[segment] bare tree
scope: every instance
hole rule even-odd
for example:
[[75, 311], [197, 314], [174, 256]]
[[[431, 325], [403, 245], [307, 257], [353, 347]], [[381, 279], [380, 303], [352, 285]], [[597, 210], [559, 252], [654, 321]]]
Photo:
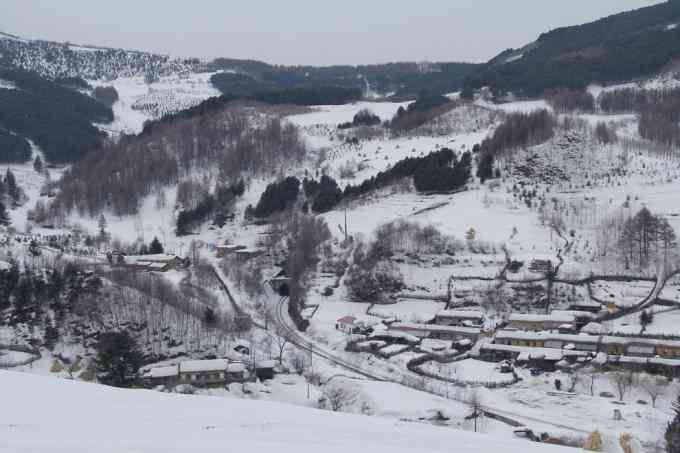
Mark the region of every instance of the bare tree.
[[595, 395], [595, 385], [597, 378], [601, 374], [599, 369], [595, 365], [584, 370], [584, 375], [586, 383], [588, 387], [589, 393], [591, 397]]
[[279, 355], [279, 363], [282, 364], [283, 357], [285, 350], [289, 343], [287, 336], [287, 332], [277, 324], [274, 329], [273, 335], [272, 333], [271, 336], [277, 348]]
[[342, 409], [352, 405], [356, 400], [358, 396], [358, 392], [353, 388], [342, 382], [337, 382], [335, 383], [330, 383], [325, 386], [322, 397], [320, 401], [321, 406], [335, 412], [342, 410]]
[[581, 376], [578, 371], [575, 370], [570, 374], [567, 376], [568, 382], [569, 384], [567, 388], [568, 389], [567, 391], [571, 393], [575, 392], [576, 388], [576, 387], [581, 380]]
[[633, 371], [617, 371], [609, 374], [608, 377], [611, 383], [615, 388], [619, 397], [619, 401], [623, 401], [625, 397], [634, 385], [635, 375]]
[[650, 376], [646, 376], [645, 378], [641, 379], [640, 385], [649, 396], [652, 403], [652, 407], [656, 407], [656, 402], [659, 396], [664, 394], [667, 385], [663, 378], [654, 377]]

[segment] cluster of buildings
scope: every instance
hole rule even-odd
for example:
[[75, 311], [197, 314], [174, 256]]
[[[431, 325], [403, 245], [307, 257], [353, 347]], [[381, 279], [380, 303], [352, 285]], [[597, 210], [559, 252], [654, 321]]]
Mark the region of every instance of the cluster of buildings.
[[408, 334], [414, 337], [422, 339], [426, 338], [456, 342], [466, 340], [473, 342], [477, 342], [482, 334], [482, 327], [485, 319], [483, 313], [477, 310], [443, 310], [436, 314], [434, 323], [430, 324], [424, 324], [400, 322], [393, 322], [388, 324], [388, 331], [398, 333]]

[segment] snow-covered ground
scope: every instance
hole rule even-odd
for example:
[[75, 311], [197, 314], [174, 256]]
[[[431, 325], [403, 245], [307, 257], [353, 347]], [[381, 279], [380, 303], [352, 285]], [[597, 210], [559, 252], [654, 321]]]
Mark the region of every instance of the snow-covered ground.
[[165, 453], [194, 451], [215, 452], [246, 450], [250, 452], [293, 451], [301, 453], [362, 451], [381, 452], [411, 452], [415, 446], [422, 452], [449, 452], [452, 444], [460, 451], [484, 453], [500, 449], [510, 452], [569, 451], [563, 448], [494, 436], [468, 433], [423, 424], [313, 410], [272, 403], [159, 393], [139, 390], [123, 390], [76, 382], [0, 371], [0, 398], [7, 409], [0, 414], [1, 451], [16, 453], [47, 451], [58, 453], [113, 452]]

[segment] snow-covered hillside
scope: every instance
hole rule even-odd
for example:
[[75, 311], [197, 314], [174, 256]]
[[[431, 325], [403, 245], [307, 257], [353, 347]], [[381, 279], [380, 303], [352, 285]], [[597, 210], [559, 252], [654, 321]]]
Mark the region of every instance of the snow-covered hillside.
[[159, 119], [165, 115], [175, 113], [195, 106], [208, 98], [221, 95], [212, 85], [209, 78], [215, 73], [176, 73], [160, 77], [152, 82], [147, 82], [143, 76], [120, 77], [113, 80], [91, 80], [90, 84], [94, 86], [113, 86], [116, 90], [120, 99], [112, 106], [114, 114], [114, 123], [101, 126], [101, 128], [113, 133], [135, 134], [141, 132], [146, 121]]
[[508, 452], [568, 452], [566, 448], [510, 440], [434, 427], [430, 425], [351, 415], [345, 415], [278, 404], [230, 399], [168, 394], [137, 390], [123, 390], [65, 380], [47, 378], [20, 373], [0, 372], [0, 397], [5, 408], [0, 415], [0, 451], [18, 453], [49, 451], [53, 453], [128, 452], [146, 453], [247, 451], [252, 452], [293, 451], [301, 453], [364, 451], [397, 453], [417, 451], [427, 453], [457, 451], [485, 453], [500, 450]]

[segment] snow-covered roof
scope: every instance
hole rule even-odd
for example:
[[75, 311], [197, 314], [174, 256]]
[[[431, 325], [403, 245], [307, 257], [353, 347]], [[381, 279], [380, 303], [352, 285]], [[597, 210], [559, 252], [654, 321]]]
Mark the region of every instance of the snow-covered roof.
[[575, 318], [579, 318], [579, 317], [591, 319], [595, 317], [593, 313], [585, 311], [573, 310], [553, 310], [551, 313], [552, 316], [566, 316], [564, 317], [572, 316]]
[[342, 324], [353, 324], [356, 322], [357, 318], [353, 316], [348, 316], [350, 315], [339, 318], [337, 321], [337, 323]]
[[136, 264], [149, 263], [169, 263], [179, 258], [175, 255], [161, 254], [155, 254], [153, 255], [134, 255], [125, 257], [125, 261], [127, 264], [131, 264], [138, 263]]
[[601, 323], [594, 322], [590, 322], [581, 329], [581, 332], [593, 335], [599, 335], [603, 333], [604, 332], [604, 328]]
[[262, 360], [256, 362], [256, 368], [274, 368], [276, 365], [276, 361], [274, 360]]
[[463, 310], [443, 310], [438, 312], [436, 316], [439, 317], [448, 318], [471, 319], [481, 319], [484, 317], [483, 313], [477, 310], [471, 310], [467, 311]]
[[394, 323], [389, 326], [390, 330], [405, 331], [416, 331], [439, 332], [444, 332], [457, 333], [469, 335], [479, 335], [482, 329], [475, 327], [443, 326], [444, 325], [428, 324], [406, 323]]
[[550, 357], [554, 359], [558, 360], [565, 356], [586, 356], [590, 353], [579, 351], [567, 351], [559, 349], [547, 348], [524, 347], [498, 344], [485, 344], [481, 346], [480, 350], [500, 351], [518, 353], [516, 354], [529, 353], [532, 358], [546, 358]]
[[626, 352], [629, 354], [645, 354], [654, 353], [655, 347], [654, 345], [630, 345]]
[[387, 330], [389, 331], [383, 331], [375, 332], [369, 336], [372, 337], [385, 337], [399, 339], [403, 339], [410, 342], [415, 343], [419, 343], [420, 339], [416, 337], [405, 332], [395, 331]]
[[538, 323], [543, 322], [566, 323], [571, 323], [575, 321], [574, 315], [570, 314], [562, 314], [553, 312], [549, 315], [535, 314], [511, 314], [509, 318], [509, 322], [533, 322]]
[[629, 345], [633, 344], [640, 345], [649, 345], [671, 347], [676, 348], [680, 348], [680, 341], [676, 340], [655, 339], [636, 337], [626, 337], [602, 336], [602, 344], [625, 345]]
[[173, 377], [177, 376], [179, 373], [178, 366], [166, 366], [160, 367], [152, 368], [145, 373], [144, 372], [144, 377], [153, 379]]
[[231, 373], [237, 373], [244, 372], [246, 369], [245, 364], [244, 364], [240, 362], [233, 362], [228, 364], [226, 368], [226, 372]]
[[203, 360], [185, 361], [180, 363], [180, 373], [197, 372], [224, 371], [229, 367], [230, 363], [227, 359], [215, 359], [213, 360]]
[[588, 335], [563, 334], [547, 332], [531, 332], [511, 330], [503, 330], [498, 332], [495, 336], [496, 340], [523, 340], [534, 341], [538, 340], [543, 341], [560, 341], [574, 343], [588, 343], [597, 344], [599, 341], [599, 337]]

